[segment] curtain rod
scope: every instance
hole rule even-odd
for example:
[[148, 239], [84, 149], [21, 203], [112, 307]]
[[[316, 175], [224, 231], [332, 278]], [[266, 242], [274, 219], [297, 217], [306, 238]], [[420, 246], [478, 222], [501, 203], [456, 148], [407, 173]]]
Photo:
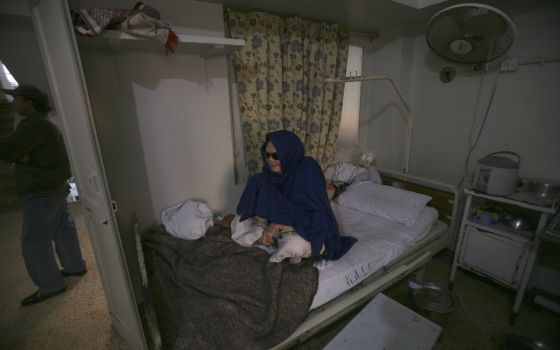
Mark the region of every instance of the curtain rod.
[[369, 38], [371, 40], [377, 39], [379, 37], [379, 33], [377, 32], [368, 33], [349, 30], [348, 29], [348, 33], [352, 35], [360, 36]]
[[[348, 32], [348, 33], [353, 35], [366, 37], [370, 39], [371, 40], [377, 39], [379, 37], [379, 33], [377, 32], [368, 33], [364, 32], [356, 31], [349, 30], [349, 29], [343, 26], [341, 27]], [[259, 10], [254, 10], [239, 8], [235, 8], [227, 7], [223, 6], [223, 11], [227, 14], [233, 11], [241, 12], [245, 13], [254, 12], [263, 12], [265, 11]], [[295, 16], [303, 18], [305, 18], [298, 15], [278, 15], [281, 17], [290, 17]]]

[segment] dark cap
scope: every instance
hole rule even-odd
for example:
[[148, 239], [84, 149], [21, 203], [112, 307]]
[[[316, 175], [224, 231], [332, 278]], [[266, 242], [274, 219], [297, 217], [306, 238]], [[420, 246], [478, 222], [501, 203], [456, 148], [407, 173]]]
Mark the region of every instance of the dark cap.
[[16, 96], [21, 96], [25, 98], [34, 102], [36, 110], [43, 112], [47, 112], [50, 110], [49, 103], [48, 95], [41, 90], [31, 85], [20, 85], [14, 89], [2, 89], [0, 90], [9, 95]]

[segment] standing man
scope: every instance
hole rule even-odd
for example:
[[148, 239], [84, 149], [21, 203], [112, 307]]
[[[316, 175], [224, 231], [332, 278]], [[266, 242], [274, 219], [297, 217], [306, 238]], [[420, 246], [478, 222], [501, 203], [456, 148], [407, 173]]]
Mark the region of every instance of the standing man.
[[[23, 256], [28, 273], [38, 290], [22, 300], [21, 304], [25, 306], [35, 304], [62, 293], [67, 289], [64, 279], [67, 276], [83, 276], [87, 271], [85, 263], [82, 257], [76, 229], [73, 219], [68, 211], [66, 197], [69, 192], [68, 180], [71, 175], [69, 163], [62, 135], [47, 115], [50, 110], [47, 95], [36, 87], [29, 85], [21, 85], [12, 90], [1, 89], [3, 92], [13, 96], [16, 113], [24, 118], [17, 126], [13, 134], [5, 140], [0, 142], [0, 159], [15, 164], [16, 190], [23, 199], [23, 213], [21, 242]], [[52, 242], [54, 242], [56, 253], [64, 270], [59, 270], [53, 251]]]

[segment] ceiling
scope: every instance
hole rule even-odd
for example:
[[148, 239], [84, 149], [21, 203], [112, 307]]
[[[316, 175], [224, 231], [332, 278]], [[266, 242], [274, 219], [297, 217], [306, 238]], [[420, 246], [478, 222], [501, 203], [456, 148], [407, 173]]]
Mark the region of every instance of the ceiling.
[[[450, 5], [466, 2], [464, 1], [450, 0], [420, 9], [416, 9], [391, 0], [260, 0], [202, 0], [200, 1], [222, 4], [226, 7], [238, 10], [255, 10], [287, 16], [295, 15], [309, 19], [338, 23], [345, 26], [350, 30], [359, 32], [375, 34], [387, 29], [403, 25], [418, 26], [424, 26], [436, 12]], [[482, 3], [494, 6], [511, 15], [530, 11], [559, 4], [558, 0], [486, 0]]]

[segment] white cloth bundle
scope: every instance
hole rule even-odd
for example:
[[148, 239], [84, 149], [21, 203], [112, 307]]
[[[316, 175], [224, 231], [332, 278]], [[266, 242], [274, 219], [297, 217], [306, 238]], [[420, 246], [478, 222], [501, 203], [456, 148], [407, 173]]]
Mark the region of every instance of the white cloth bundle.
[[334, 182], [338, 182], [340, 181], [348, 183], [360, 182], [367, 181], [378, 184], [383, 183], [379, 174], [375, 169], [371, 168], [365, 168], [347, 163], [343, 162], [338, 162], [335, 166], [333, 172], [332, 179], [330, 179]]
[[312, 252], [311, 249], [311, 244], [303, 238], [298, 234], [294, 232], [290, 233], [282, 233], [278, 235], [277, 240], [278, 246], [278, 250], [270, 257], [269, 262], [280, 262], [287, 258], [289, 258], [290, 263], [294, 264], [300, 262], [302, 258], [309, 258]]
[[161, 211], [161, 220], [165, 227], [167, 232], [173, 236], [178, 238], [190, 240], [195, 240], [204, 236], [208, 228], [210, 228], [213, 224], [213, 213], [207, 204], [195, 201], [188, 200], [186, 201]]
[[233, 240], [240, 245], [245, 246], [252, 246], [256, 241], [260, 239], [263, 233], [266, 228], [267, 224], [266, 220], [260, 220], [257, 218], [250, 218], [240, 222], [240, 216], [237, 214], [231, 223], [231, 231]]
[[299, 263], [302, 258], [307, 258], [311, 256], [311, 244], [295, 232], [287, 233], [276, 233], [275, 236], [277, 241], [278, 249], [273, 246], [265, 246], [261, 244], [254, 244], [260, 239], [268, 224], [267, 220], [258, 217], [250, 218], [240, 223], [240, 216], [236, 215], [231, 224], [232, 239], [237, 243], [244, 246], [256, 246], [268, 252], [271, 256], [269, 262], [280, 262], [289, 257], [291, 263]]

